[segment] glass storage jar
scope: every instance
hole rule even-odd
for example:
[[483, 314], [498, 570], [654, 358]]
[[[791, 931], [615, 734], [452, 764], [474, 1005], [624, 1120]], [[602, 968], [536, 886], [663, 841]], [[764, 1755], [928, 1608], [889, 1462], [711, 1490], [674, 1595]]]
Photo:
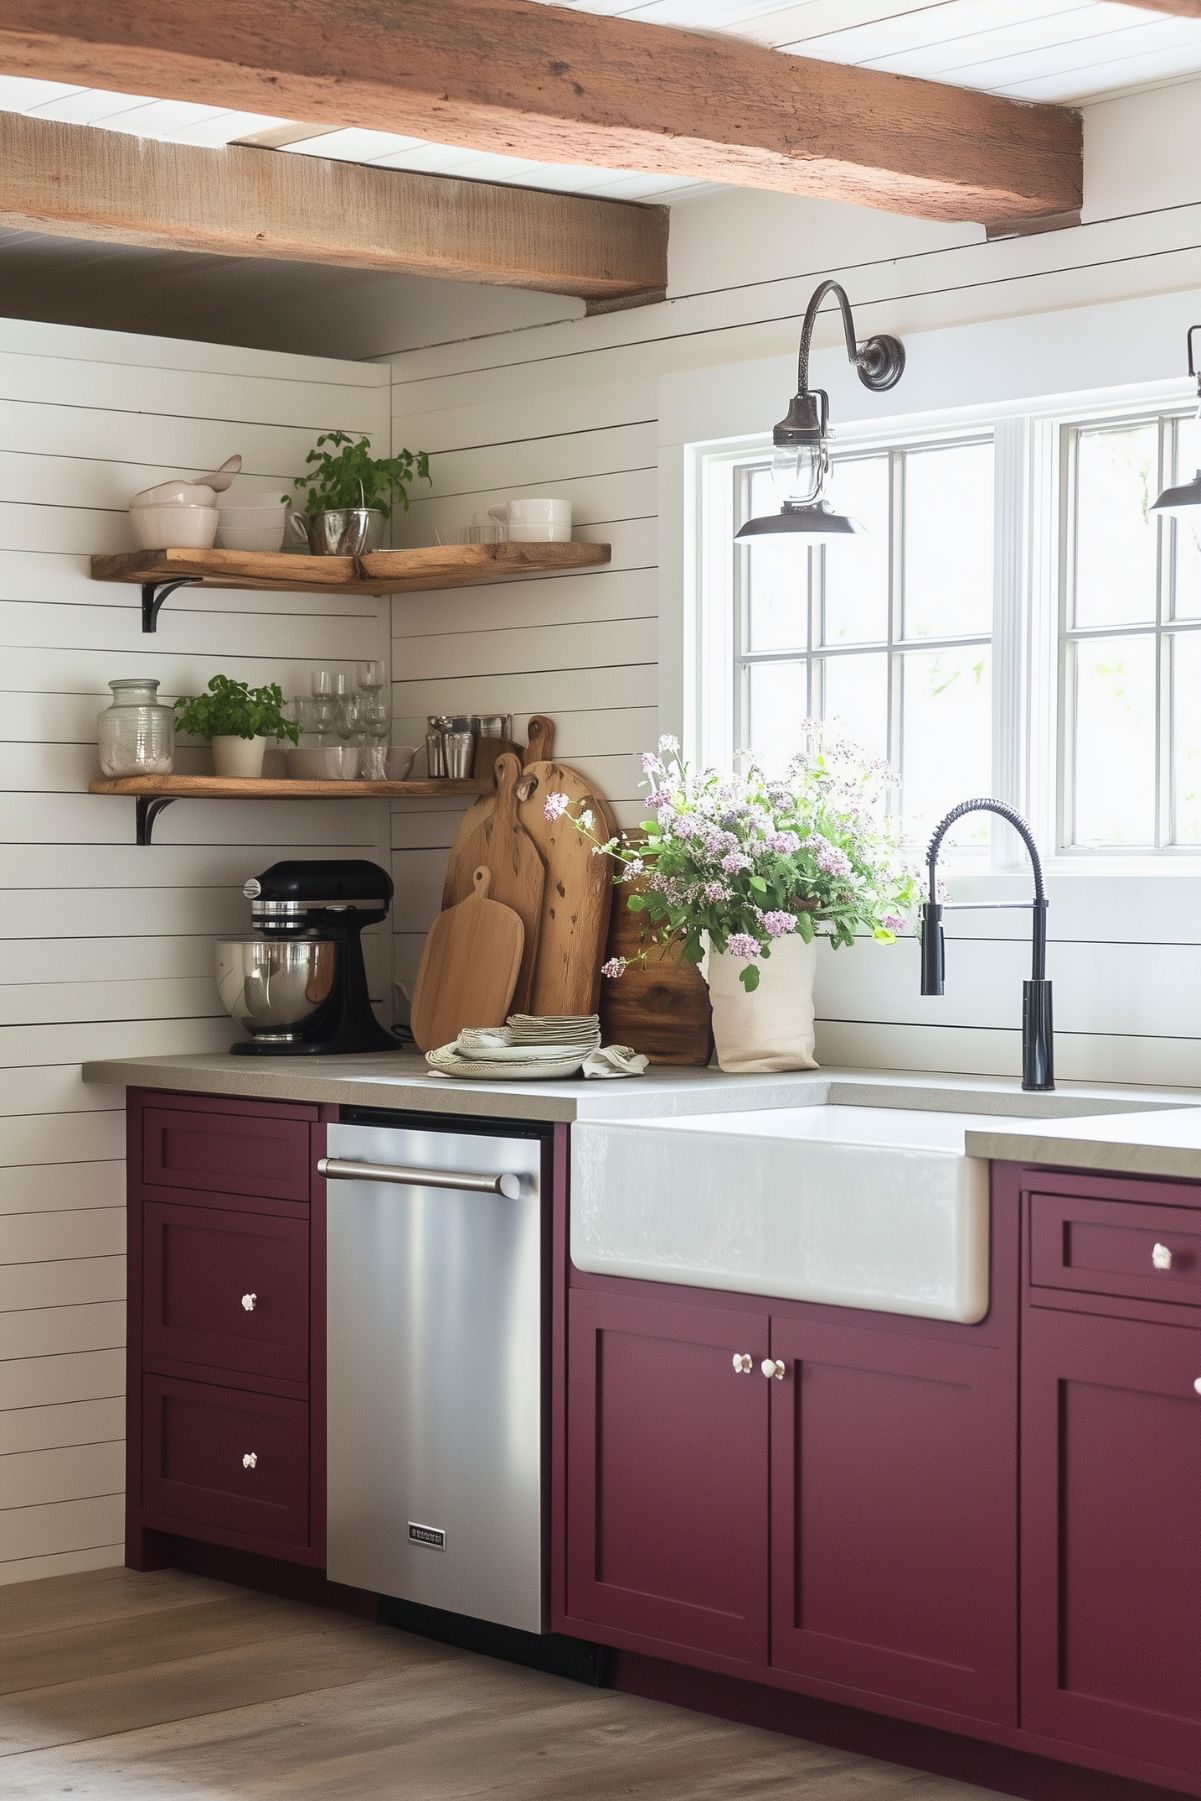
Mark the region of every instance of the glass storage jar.
[[102, 774], [107, 777], [170, 774], [173, 768], [175, 719], [173, 708], [157, 701], [158, 679], [129, 678], [111, 681], [112, 703], [98, 717], [99, 760]]

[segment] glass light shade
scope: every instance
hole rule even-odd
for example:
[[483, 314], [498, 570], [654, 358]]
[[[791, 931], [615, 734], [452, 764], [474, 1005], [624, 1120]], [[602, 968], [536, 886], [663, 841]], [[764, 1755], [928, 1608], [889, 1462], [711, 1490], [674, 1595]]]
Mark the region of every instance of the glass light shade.
[[771, 477], [779, 506], [793, 508], [811, 505], [820, 499], [829, 467], [828, 450], [823, 438], [790, 443], [777, 443], [774, 450]]

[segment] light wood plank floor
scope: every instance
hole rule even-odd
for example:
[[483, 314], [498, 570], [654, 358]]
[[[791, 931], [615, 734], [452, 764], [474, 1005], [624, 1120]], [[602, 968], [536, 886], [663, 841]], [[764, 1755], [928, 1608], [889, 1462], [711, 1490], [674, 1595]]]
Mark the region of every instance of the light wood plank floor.
[[629, 1697], [590, 1689], [378, 1627], [170, 1571], [143, 1575], [107, 1570], [0, 1588], [0, 1796], [9, 1801], [357, 1801], [818, 1801], [985, 1801], [980, 1789]]

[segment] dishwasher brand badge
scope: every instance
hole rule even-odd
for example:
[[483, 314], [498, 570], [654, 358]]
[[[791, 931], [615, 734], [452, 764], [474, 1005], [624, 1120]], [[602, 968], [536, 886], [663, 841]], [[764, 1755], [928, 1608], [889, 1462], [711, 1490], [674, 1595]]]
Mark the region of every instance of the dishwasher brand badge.
[[408, 1537], [410, 1542], [441, 1551], [446, 1550], [446, 1535], [443, 1529], [428, 1525], [410, 1521], [408, 1525]]

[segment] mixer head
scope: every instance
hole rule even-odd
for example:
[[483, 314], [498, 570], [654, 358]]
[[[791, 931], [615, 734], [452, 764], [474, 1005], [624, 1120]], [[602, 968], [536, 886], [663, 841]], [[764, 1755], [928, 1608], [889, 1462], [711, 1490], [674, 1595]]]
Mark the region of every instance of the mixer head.
[[360, 859], [282, 860], [245, 883], [243, 893], [251, 902], [252, 921], [256, 930], [270, 936], [290, 936], [338, 925], [351, 932], [386, 919], [393, 893], [393, 884], [388, 874], [376, 864]]

